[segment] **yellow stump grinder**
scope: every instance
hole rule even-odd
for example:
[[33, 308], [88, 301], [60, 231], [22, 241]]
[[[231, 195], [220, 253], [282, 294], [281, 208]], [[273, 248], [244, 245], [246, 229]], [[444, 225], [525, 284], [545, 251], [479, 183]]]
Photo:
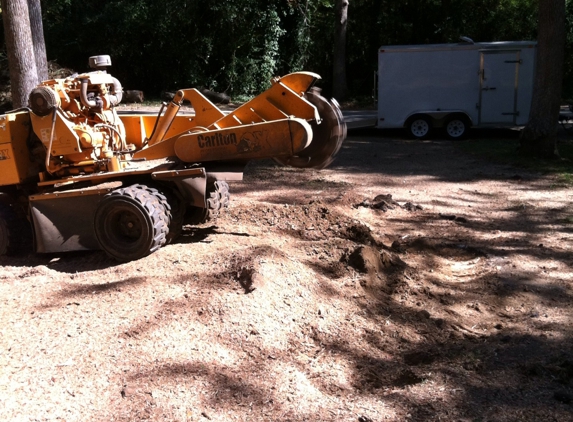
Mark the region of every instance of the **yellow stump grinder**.
[[[111, 63], [109, 56], [90, 57], [92, 71], [62, 79], [47, 80], [31, 91], [28, 107], [12, 111], [0, 116], [0, 254], [9, 254], [31, 244], [38, 253], [101, 249], [119, 261], [136, 260], [152, 253], [178, 236], [186, 218], [199, 224], [217, 215], [229, 202], [229, 181], [241, 180], [246, 163], [253, 159], [272, 158], [284, 165], [300, 168], [323, 168], [332, 162], [346, 136], [346, 126], [336, 100], [326, 100], [314, 86], [319, 76], [309, 72], [300, 72], [273, 79], [269, 89], [231, 112], [224, 113], [194, 88], [181, 90], [157, 113], [118, 113], [116, 107], [122, 99], [122, 84], [105, 70]], [[184, 100], [191, 102], [196, 114], [178, 113]]]

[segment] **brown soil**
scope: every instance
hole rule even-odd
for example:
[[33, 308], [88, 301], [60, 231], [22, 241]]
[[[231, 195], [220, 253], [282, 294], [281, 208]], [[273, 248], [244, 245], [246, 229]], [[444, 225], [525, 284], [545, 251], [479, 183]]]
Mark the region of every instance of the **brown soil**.
[[573, 193], [553, 177], [487, 163], [461, 153], [446, 141], [408, 141], [392, 133], [363, 132], [349, 136], [332, 168], [323, 171], [284, 169], [266, 161], [250, 164], [243, 182], [231, 185], [233, 196], [229, 212], [215, 222], [197, 227], [185, 226], [181, 239], [140, 261], [119, 265], [100, 252], [21, 256], [0, 259], [0, 419], [24, 421], [380, 421], [573, 421], [573, 342], [572, 285]]

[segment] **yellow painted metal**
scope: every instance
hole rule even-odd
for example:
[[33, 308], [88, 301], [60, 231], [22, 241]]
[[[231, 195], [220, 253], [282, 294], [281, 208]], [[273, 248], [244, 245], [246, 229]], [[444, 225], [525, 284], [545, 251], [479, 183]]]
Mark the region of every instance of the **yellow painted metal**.
[[293, 91], [302, 96], [310, 87], [314, 85], [316, 81], [321, 79], [320, 75], [310, 72], [294, 72], [296, 73], [288, 74], [278, 79], [284, 85], [289, 87]]
[[163, 116], [159, 117], [155, 130], [148, 142], [148, 146], [152, 146], [159, 142], [163, 141], [164, 137], [172, 123], [180, 108], [184, 98], [184, 90], [179, 90], [175, 95], [172, 101], [168, 104], [165, 112]]
[[22, 183], [37, 177], [39, 170], [38, 166], [30, 161], [30, 154], [27, 143], [29, 137], [30, 121], [28, 112], [22, 111], [23, 112], [12, 113], [0, 116], [0, 186]]
[[306, 147], [312, 140], [312, 130], [310, 126], [305, 120], [293, 118], [273, 121], [204, 132], [197, 132], [177, 137], [174, 146], [175, 153], [179, 159], [185, 162], [203, 162], [223, 160], [244, 160], [265, 157], [271, 157], [292, 156]]
[[[147, 128], [146, 123], [145, 116], [139, 115], [131, 115], [127, 116], [121, 115], [120, 117], [123, 122], [125, 128], [126, 136], [126, 143], [129, 145], [134, 145], [136, 149], [141, 149], [147, 136], [148, 130], [151, 131], [153, 127], [153, 122], [148, 119], [149, 125], [149, 129]], [[155, 115], [151, 117], [155, 119]]]
[[63, 117], [61, 111], [57, 110], [56, 115], [56, 121], [53, 135], [52, 132], [52, 113], [42, 117], [30, 112], [30, 116], [33, 129], [36, 135], [47, 149], [50, 142], [50, 137], [53, 136], [52, 149], [50, 152], [52, 156], [61, 156], [71, 154], [75, 154], [81, 151], [79, 137], [74, 130], [74, 123]]
[[223, 112], [220, 110], [209, 100], [196, 89], [190, 89], [188, 90], [184, 90], [185, 94], [185, 99], [188, 99], [191, 103], [195, 111], [196, 115], [194, 120], [195, 126], [206, 127], [219, 120], [225, 116]]
[[[178, 91], [170, 109], [161, 117], [155, 134], [149, 143], [149, 147], [135, 153], [134, 159], [157, 159], [176, 155], [185, 162], [193, 162], [289, 156], [294, 154], [302, 149], [301, 145], [309, 142], [312, 138], [312, 130], [305, 121], [321, 122], [317, 108], [304, 97], [305, 93], [320, 76], [309, 72], [299, 72], [273, 79], [272, 85], [268, 90], [226, 115], [198, 91], [194, 89]], [[181, 132], [167, 131], [176, 120], [175, 112], [184, 99], [190, 99], [197, 115], [185, 125], [180, 125]], [[238, 153], [237, 146], [244, 135], [263, 132], [265, 148]], [[212, 137], [218, 147], [200, 146]], [[234, 136], [233, 143], [220, 145], [221, 139], [227, 140], [227, 136]], [[257, 141], [261, 138], [251, 137], [250, 141]], [[248, 142], [247, 136], [243, 141]]]
[[134, 159], [139, 160], [143, 159], [148, 160], [152, 160], [165, 158], [170, 157], [174, 157], [175, 153], [174, 146], [178, 136], [174, 136], [156, 144], [152, 146], [136, 152], [133, 156]]
[[[145, 144], [145, 140], [150, 137], [157, 119], [157, 114], [121, 114], [120, 117], [125, 127], [126, 137], [126, 144], [134, 145], [136, 150], [142, 149]], [[178, 114], [174, 119], [172, 123], [164, 137], [166, 139], [189, 130], [195, 126], [194, 116], [189, 114]]]
[[320, 117], [316, 107], [304, 98], [304, 93], [320, 76], [307, 72], [297, 72], [281, 78], [277, 78], [272, 81], [273, 85], [267, 90], [235, 110], [228, 115], [212, 124], [208, 129], [233, 127], [239, 124], [248, 124], [281, 119], [292, 116], [306, 120], [315, 120], [320, 123]]

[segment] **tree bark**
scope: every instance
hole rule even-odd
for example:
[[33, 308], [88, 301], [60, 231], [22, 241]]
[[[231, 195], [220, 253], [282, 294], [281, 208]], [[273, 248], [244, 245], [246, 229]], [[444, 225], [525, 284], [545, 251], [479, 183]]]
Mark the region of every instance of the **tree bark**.
[[546, 158], [558, 158], [557, 145], [558, 120], [560, 108], [563, 77], [565, 34], [565, 0], [539, 0], [538, 46], [536, 71], [531, 108], [528, 122], [521, 135], [520, 144], [521, 142], [520, 154], [525, 155]]
[[47, 58], [43, 27], [41, 5], [40, 0], [28, 0], [29, 17], [35, 58], [39, 81], [43, 81], [48, 79], [48, 69]]
[[346, 64], [346, 38], [349, 0], [336, 0], [335, 9], [335, 15], [336, 19], [335, 24], [334, 49], [333, 66], [333, 96], [340, 100], [346, 99], [347, 91]]
[[38, 77], [34, 53], [27, 0], [1, 0], [2, 12], [4, 26], [6, 46], [9, 64], [12, 100], [13, 107], [16, 108], [27, 106], [29, 93], [38, 83]]

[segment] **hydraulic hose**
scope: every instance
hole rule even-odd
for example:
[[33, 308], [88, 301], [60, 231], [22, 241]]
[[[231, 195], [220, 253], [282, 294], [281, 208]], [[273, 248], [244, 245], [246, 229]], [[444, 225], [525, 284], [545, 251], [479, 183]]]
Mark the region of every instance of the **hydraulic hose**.
[[112, 106], [116, 106], [121, 102], [122, 98], [123, 91], [122, 90], [122, 86], [119, 80], [114, 77], [112, 77], [113, 83], [113, 88], [110, 97], [110, 101]]
[[50, 169], [50, 160], [52, 147], [54, 138], [57, 113], [57, 107], [53, 107], [53, 113], [51, 129], [50, 134], [50, 138], [48, 148], [46, 154], [45, 164], [46, 170], [50, 175], [53, 175], [53, 173]]
[[87, 96], [87, 91], [89, 80], [86, 78], [82, 79], [81, 78], [80, 99], [81, 101], [84, 106], [89, 108], [93, 108], [100, 107], [101, 109], [101, 104], [98, 105], [98, 101], [94, 100], [89, 100]]

